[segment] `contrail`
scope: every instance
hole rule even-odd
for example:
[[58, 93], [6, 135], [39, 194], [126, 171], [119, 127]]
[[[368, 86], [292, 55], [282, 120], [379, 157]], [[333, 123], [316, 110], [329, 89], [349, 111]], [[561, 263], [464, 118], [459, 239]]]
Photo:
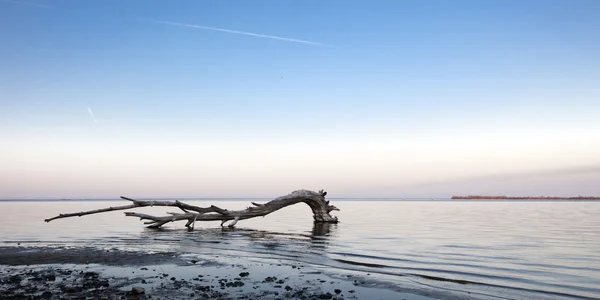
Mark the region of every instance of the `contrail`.
[[98, 122], [97, 119], [96, 119], [92, 109], [90, 108], [92, 107], [88, 107], [88, 112], [95, 124], [96, 123]]
[[202, 26], [198, 25], [181, 23], [165, 21], [155, 20], [149, 20], [145, 20], [163, 24], [175, 26], [187, 27], [205, 30], [215, 31], [236, 34], [251, 36], [260, 38], [264, 38], [277, 40], [291, 42], [307, 44], [321, 46], [326, 46], [325, 44], [321, 43], [303, 40], [269, 35], [247, 32], [227, 29], [212, 27]]
[[[148, 21], [168, 25], [186, 27], [227, 33], [243, 35], [251, 36], [261, 38], [272, 39], [282, 41], [306, 44], [320, 46], [328, 46], [322, 43], [304, 40], [290, 38], [270, 35], [261, 34], [249, 32], [234, 30], [190, 24], [181, 23], [158, 20], [149, 19], [143, 18], [138, 18], [138, 20]], [[13, 0], [0, 0], [0, 2], [9, 3], [33, 7], [51, 9], [56, 7], [40, 4], [28, 2]]]

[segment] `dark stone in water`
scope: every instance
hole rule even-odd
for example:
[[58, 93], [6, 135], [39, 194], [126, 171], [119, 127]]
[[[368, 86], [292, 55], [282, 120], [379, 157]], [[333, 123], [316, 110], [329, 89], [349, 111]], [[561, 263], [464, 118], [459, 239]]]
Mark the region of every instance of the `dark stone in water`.
[[249, 272], [243, 272], [238, 275], [241, 277], [245, 277], [249, 276]]
[[54, 281], [56, 280], [56, 276], [53, 274], [49, 274], [45, 276], [44, 279], [46, 279], [48, 281]]
[[288, 285], [286, 285], [285, 288], [285, 290], [290, 291], [293, 289]]
[[210, 286], [198, 286], [196, 289], [200, 291], [207, 292], [208, 292], [212, 289], [211, 288]]
[[336, 289], [333, 291], [337, 294], [340, 294], [342, 291], [340, 289]]
[[133, 287], [131, 291], [130, 292], [131, 295], [138, 295], [145, 294], [145, 289], [141, 287]]
[[244, 283], [240, 281], [236, 281], [232, 282], [229, 282], [225, 285], [228, 287], [239, 287], [244, 286]]
[[41, 296], [42, 298], [47, 299], [51, 298], [53, 294], [51, 292], [47, 291], [46, 291], [42, 293]]
[[84, 277], [98, 277], [99, 275], [99, 273], [93, 272], [85, 272], [84, 275]]
[[328, 292], [324, 294], [321, 294], [319, 297], [319, 299], [332, 299], [333, 297], [334, 296], [330, 293]]

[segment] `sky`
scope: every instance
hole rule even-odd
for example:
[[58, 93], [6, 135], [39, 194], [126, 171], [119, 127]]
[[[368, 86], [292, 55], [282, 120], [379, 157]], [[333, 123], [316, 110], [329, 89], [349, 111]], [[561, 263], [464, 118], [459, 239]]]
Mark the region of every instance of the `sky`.
[[142, 197], [276, 197], [298, 189], [327, 190], [332, 197], [445, 197], [470, 194], [579, 196], [600, 194], [600, 2], [595, 0], [381, 1], [259, 0], [255, 1], [81, 0], [0, 0], [0, 198], [57, 198], [137, 196]]

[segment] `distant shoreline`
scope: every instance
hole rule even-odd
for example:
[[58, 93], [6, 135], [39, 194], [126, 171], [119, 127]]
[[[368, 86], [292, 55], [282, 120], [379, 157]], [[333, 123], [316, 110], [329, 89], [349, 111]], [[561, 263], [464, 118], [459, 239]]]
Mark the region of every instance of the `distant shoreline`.
[[600, 200], [600, 197], [588, 196], [565, 197], [545, 196], [520, 196], [516, 197], [502, 196], [496, 196], [474, 195], [469, 195], [467, 196], [452, 196], [450, 200]]
[[[490, 201], [584, 201], [600, 201], [600, 197], [517, 197], [495, 196], [453, 196], [450, 198], [388, 198], [339, 198], [333, 197], [328, 199], [332, 200], [353, 202], [372, 201], [397, 202], [418, 202], [422, 201], [431, 202], [452, 202], [452, 200], [479, 201], [485, 200]], [[85, 199], [59, 199], [45, 198], [43, 199], [0, 199], [0, 203], [33, 202], [66, 202], [123, 202], [123, 199], [97, 199], [91, 198]], [[217, 197], [213, 198], [148, 198], [138, 199], [144, 201], [155, 200], [176, 201], [174, 200], [187, 201], [230, 201], [237, 202], [260, 201], [269, 201], [274, 198], [222, 198]]]

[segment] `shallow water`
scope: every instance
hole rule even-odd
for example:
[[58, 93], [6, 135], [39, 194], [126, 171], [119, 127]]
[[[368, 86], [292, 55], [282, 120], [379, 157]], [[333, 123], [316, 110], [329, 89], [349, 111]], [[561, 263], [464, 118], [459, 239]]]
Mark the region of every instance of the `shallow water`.
[[[472, 295], [513, 299], [600, 298], [600, 202], [452, 201], [353, 201], [331, 200], [342, 211], [333, 213], [341, 219], [339, 224], [313, 224], [310, 208], [301, 204], [289, 207], [262, 218], [240, 221], [236, 229], [221, 229], [218, 222], [197, 222], [195, 231], [189, 232], [183, 227], [184, 222], [170, 224], [163, 230], [147, 230], [137, 218], [125, 217], [120, 211], [43, 223], [44, 219], [58, 214], [126, 204], [122, 202], [1, 202], [0, 241], [3, 245], [89, 245], [127, 249], [168, 250], [209, 257], [239, 257], [252, 261], [272, 260], [298, 262], [333, 271], [340, 270], [358, 273], [368, 273], [370, 277], [391, 288], [401, 289], [408, 282], [415, 286], [432, 287], [439, 289], [473, 291]], [[201, 206], [215, 204], [226, 209], [245, 208], [250, 201], [203, 200], [186, 202]], [[176, 209], [144, 208], [136, 211], [159, 215]]]

